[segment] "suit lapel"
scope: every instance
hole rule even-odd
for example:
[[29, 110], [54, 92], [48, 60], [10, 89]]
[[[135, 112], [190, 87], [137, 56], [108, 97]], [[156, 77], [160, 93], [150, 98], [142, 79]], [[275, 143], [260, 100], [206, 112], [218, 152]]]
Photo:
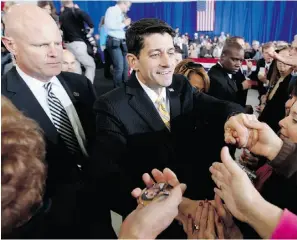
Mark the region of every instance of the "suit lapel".
[[46, 138], [54, 143], [58, 143], [59, 139], [58, 133], [57, 133], [56, 129], [39, 103], [27, 85], [17, 72], [15, 68], [10, 71], [10, 72], [7, 76], [7, 89], [10, 95], [9, 97], [15, 106], [27, 116], [35, 120], [40, 126], [43, 130]]
[[175, 122], [173, 121], [176, 117], [180, 115], [181, 111], [181, 108], [180, 99], [177, 93], [174, 89], [169, 87], [169, 88], [166, 89], [166, 93], [169, 98], [170, 106], [170, 114], [171, 130], [175, 127], [173, 126], [175, 125], [171, 124]]
[[151, 100], [139, 83], [134, 73], [133, 72], [126, 86], [126, 93], [132, 96], [129, 100], [129, 104], [140, 116], [143, 120], [147, 122], [147, 123], [153, 131], [159, 131], [165, 129], [167, 129], [159, 114]]
[[76, 97], [79, 97], [79, 92], [72, 91], [66, 82], [66, 81], [61, 75], [61, 74], [57, 76], [57, 77], [67, 93], [73, 104], [76, 105], [77, 101]]

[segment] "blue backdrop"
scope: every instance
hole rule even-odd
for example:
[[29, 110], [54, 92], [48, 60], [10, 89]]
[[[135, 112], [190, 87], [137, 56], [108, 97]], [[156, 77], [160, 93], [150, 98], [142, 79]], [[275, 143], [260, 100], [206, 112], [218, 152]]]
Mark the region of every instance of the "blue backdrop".
[[[297, 1], [216, 1], [215, 10], [215, 28], [213, 32], [205, 32], [206, 34], [215, 35], [219, 35], [221, 31], [233, 35], [244, 36], [247, 41], [257, 40], [264, 42], [275, 40], [280, 40], [291, 41], [297, 32]], [[188, 2], [170, 2], [148, 3], [133, 3], [131, 9], [127, 15], [132, 18], [132, 21], [147, 17], [156, 17], [164, 20], [174, 28], [178, 26], [183, 34], [187, 32], [192, 35], [196, 30], [196, 1]], [[95, 24], [95, 33], [97, 31], [100, 18], [104, 15], [107, 8], [114, 5], [115, 1], [75, 1], [81, 8], [89, 13]], [[55, 0], [55, 6], [60, 10], [60, 2]]]

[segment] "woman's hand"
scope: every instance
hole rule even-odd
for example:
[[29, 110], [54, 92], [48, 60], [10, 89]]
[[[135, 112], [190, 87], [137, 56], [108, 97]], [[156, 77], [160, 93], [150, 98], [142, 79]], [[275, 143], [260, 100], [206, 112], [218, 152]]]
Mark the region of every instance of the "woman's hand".
[[223, 199], [228, 209], [231, 213], [235, 217], [240, 220], [246, 222], [249, 212], [256, 210], [258, 201], [262, 200], [262, 198], [258, 191], [256, 190], [250, 180], [246, 174], [236, 163], [230, 156], [228, 148], [224, 147], [221, 152], [221, 159], [223, 163], [215, 163], [210, 167], [210, 171], [212, 174], [212, 178], [216, 184], [215, 193], [222, 199]]
[[250, 129], [257, 130], [257, 134], [250, 135], [250, 137], [247, 146], [248, 150], [257, 155], [260, 155], [272, 160], [276, 157], [280, 150], [282, 146], [283, 142], [267, 124], [259, 121], [256, 119], [249, 119], [245, 118], [243, 121], [245, 126]]
[[[215, 221], [219, 225], [220, 225], [218, 216], [214, 216], [216, 215], [214, 208], [210, 202], [206, 200], [207, 201], [200, 201], [197, 208], [196, 212], [194, 217], [190, 215], [189, 214], [187, 223], [186, 232], [189, 240], [190, 239], [215, 239], [217, 238], [216, 233], [216, 229], [215, 231], [216, 226]], [[223, 230], [222, 225], [218, 229], [217, 227], [219, 238], [224, 238]]]
[[233, 217], [230, 212], [226, 209], [226, 206], [224, 206], [219, 196], [216, 193], [215, 197], [215, 201], [213, 203], [218, 216], [223, 227], [223, 230], [221, 230], [224, 234], [225, 238], [234, 239], [243, 239], [243, 236], [240, 230], [236, 224], [234, 222]]

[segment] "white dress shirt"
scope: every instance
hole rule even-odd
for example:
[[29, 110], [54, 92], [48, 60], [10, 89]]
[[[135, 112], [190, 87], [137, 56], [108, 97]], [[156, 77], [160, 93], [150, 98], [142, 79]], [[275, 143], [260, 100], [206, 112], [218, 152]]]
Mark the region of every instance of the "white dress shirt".
[[[60, 101], [66, 111], [72, 126], [82, 152], [86, 156], [88, 156], [85, 146], [86, 142], [86, 137], [79, 118], [75, 108], [73, 104], [66, 91], [55, 75], [48, 81], [52, 82], [52, 91], [55, 95]], [[50, 111], [47, 101], [47, 91], [44, 86], [48, 82], [43, 82], [25, 74], [16, 64], [16, 69], [18, 73], [22, 78], [28, 86], [31, 91], [47, 115], [52, 122], [53, 123], [52, 117]]]
[[[158, 104], [156, 104], [156, 102], [159, 97], [157, 93], [140, 81], [137, 76], [137, 72], [135, 73], [136, 77], [141, 86], [149, 97], [153, 103], [160, 116], [161, 118], [161, 116], [158, 109]], [[170, 107], [169, 98], [168, 98], [166, 93], [166, 89], [167, 88], [163, 87], [160, 94], [162, 100], [164, 104], [165, 102], [166, 109], [170, 117]]]
[[117, 3], [116, 5], [108, 8], [106, 12], [105, 17], [104, 23], [107, 33], [109, 36], [121, 39], [125, 39], [125, 32], [124, 28], [127, 26], [123, 23], [124, 17], [124, 15]]

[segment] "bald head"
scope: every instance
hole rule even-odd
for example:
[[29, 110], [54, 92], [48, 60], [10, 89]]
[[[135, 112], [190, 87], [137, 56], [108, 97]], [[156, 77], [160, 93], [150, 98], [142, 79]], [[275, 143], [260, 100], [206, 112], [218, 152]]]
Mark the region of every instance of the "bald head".
[[63, 60], [62, 71], [69, 72], [76, 72], [75, 66], [76, 62], [75, 56], [68, 50], [64, 49], [66, 50], [63, 50]]
[[6, 36], [15, 38], [16, 37], [21, 37], [29, 31], [34, 31], [43, 26], [44, 27], [50, 26], [51, 27], [58, 28], [52, 17], [47, 14], [39, 7], [35, 5], [31, 4], [17, 4], [12, 6], [11, 6], [5, 16], [5, 20]]
[[55, 22], [50, 15], [36, 5], [30, 4], [19, 4], [12, 6], [6, 14], [5, 25], [5, 35], [3, 41], [7, 49], [15, 56], [16, 62], [20, 69], [26, 74], [39, 80], [46, 81], [52, 77], [60, 73], [62, 65], [62, 39], [58, 28]]

